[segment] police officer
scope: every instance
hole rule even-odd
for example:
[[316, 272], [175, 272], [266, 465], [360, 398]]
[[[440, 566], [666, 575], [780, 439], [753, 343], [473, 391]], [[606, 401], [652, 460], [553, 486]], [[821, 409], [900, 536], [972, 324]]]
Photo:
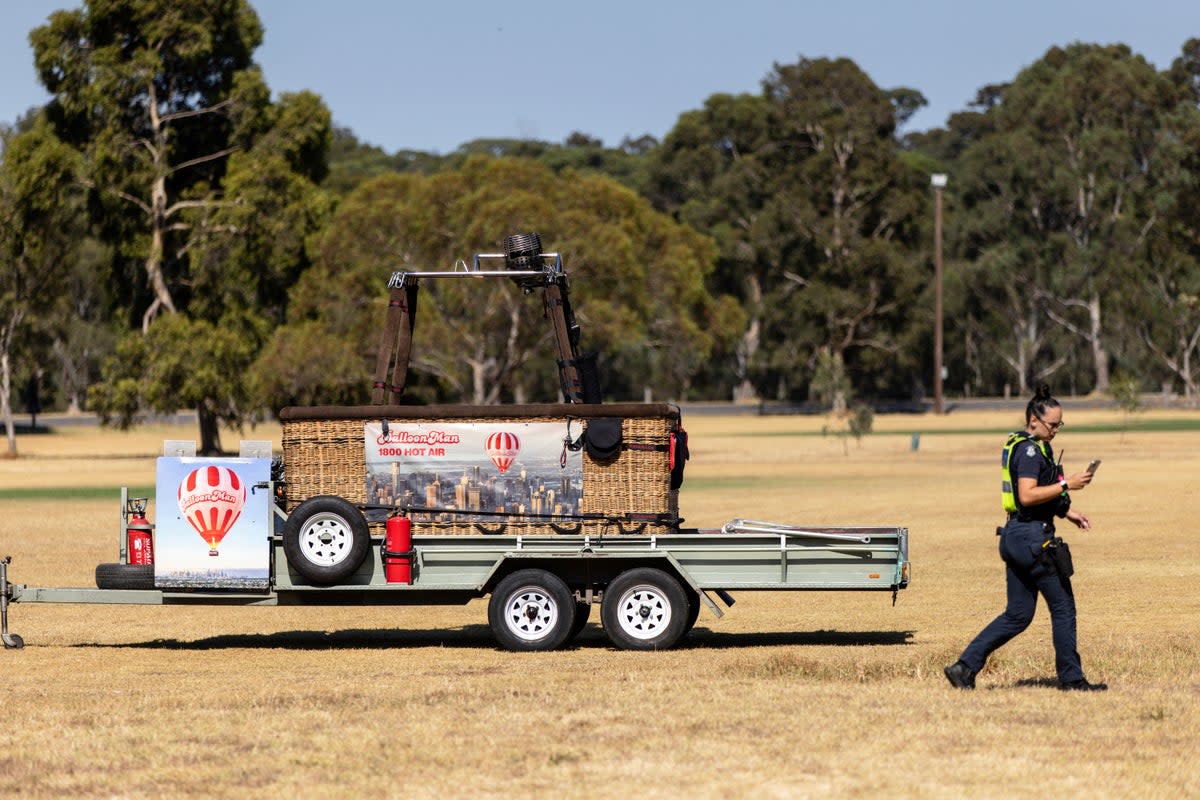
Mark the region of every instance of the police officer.
[[1076, 608], [1066, 563], [1056, 565], [1051, 548], [1062, 541], [1055, 538], [1055, 518], [1064, 518], [1083, 530], [1091, 529], [1088, 517], [1071, 507], [1070, 492], [1084, 489], [1093, 477], [1089, 471], [1065, 477], [1054, 458], [1051, 442], [1063, 424], [1062, 409], [1045, 384], [1041, 385], [1026, 407], [1026, 428], [1009, 436], [1002, 455], [1002, 495], [1009, 520], [1000, 532], [1000, 554], [1006, 566], [1007, 606], [965, 649], [956, 663], [943, 669], [952, 686], [962, 689], [975, 689], [975, 678], [991, 653], [1025, 630], [1033, 619], [1039, 592], [1045, 599], [1051, 616], [1059, 689], [1071, 691], [1106, 691], [1107, 685], [1086, 680], [1076, 648]]

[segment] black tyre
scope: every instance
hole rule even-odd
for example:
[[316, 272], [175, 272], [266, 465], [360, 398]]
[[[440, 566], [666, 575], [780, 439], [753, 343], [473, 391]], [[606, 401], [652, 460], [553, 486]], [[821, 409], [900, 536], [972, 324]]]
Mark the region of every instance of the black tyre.
[[528, 569], [515, 572], [503, 579], [491, 594], [488, 612], [489, 623], [495, 637], [504, 649], [512, 651], [550, 651], [562, 646], [570, 636], [576, 617], [576, 604], [566, 584], [558, 577], [542, 569]]
[[701, 610], [702, 601], [697, 593], [686, 590], [685, 592], [688, 602], [688, 609], [684, 633], [688, 633], [694, 628]]
[[573, 641], [582, 631], [589, 620], [592, 609], [592, 603], [578, 602], [575, 603], [574, 618], [570, 630], [568, 641]]
[[97, 565], [95, 572], [95, 579], [97, 587], [101, 589], [149, 590], [154, 589], [154, 565], [138, 565], [115, 563], [103, 563]]
[[619, 648], [630, 650], [651, 650], [668, 649], [676, 645], [685, 632], [689, 610], [688, 598], [683, 588], [677, 580], [661, 570], [652, 568], [635, 568], [619, 574], [605, 590], [601, 606], [601, 616], [606, 633], [613, 644]]
[[298, 573], [314, 585], [338, 584], [358, 570], [370, 550], [370, 537], [368, 525], [362, 513], [348, 501], [334, 496], [317, 496], [302, 502], [286, 521], [283, 534], [284, 551], [289, 565]]
[[21, 649], [25, 646], [22, 637], [16, 634], [8, 634], [3, 637], [3, 645], [5, 649]]

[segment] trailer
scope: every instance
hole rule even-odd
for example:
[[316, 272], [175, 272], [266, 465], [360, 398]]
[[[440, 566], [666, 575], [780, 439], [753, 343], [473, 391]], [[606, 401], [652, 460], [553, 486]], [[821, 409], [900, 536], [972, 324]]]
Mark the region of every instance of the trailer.
[[[119, 563], [98, 565], [99, 581], [115, 588], [62, 588], [29, 586], [9, 581], [10, 556], [0, 560], [0, 625], [5, 649], [24, 647], [23, 638], [9, 631], [9, 605], [35, 603], [182, 605], [330, 606], [335, 605], [456, 605], [489, 596], [488, 623], [500, 647], [515, 651], [554, 650], [567, 644], [587, 625], [594, 605], [599, 605], [601, 623], [611, 643], [622, 650], [671, 649], [691, 630], [704, 606], [718, 619], [725, 613], [717, 601], [732, 607], [734, 591], [870, 591], [895, 593], [909, 584], [908, 530], [888, 527], [816, 527], [734, 519], [718, 529], [683, 529], [669, 534], [416, 535], [406, 553], [389, 552], [386, 537], [370, 537], [370, 552], [353, 573], [336, 584], [313, 585], [289, 563], [282, 532], [269, 536], [270, 583], [262, 590], [140, 588], [153, 573], [140, 565]], [[351, 520], [329, 515], [301, 535], [317, 540], [350, 535]], [[410, 559], [412, 577], [408, 583], [387, 582], [386, 561], [401, 557]], [[129, 515], [123, 512], [120, 538], [123, 549], [129, 535]]]
[[[96, 588], [35, 587], [9, 582], [9, 556], [0, 561], [0, 631], [5, 649], [23, 647], [22, 637], [9, 632], [9, 606], [26, 603], [91, 603], [169, 605], [454, 605], [488, 597], [488, 623], [500, 647], [520, 652], [562, 648], [584, 628], [597, 604], [601, 623], [614, 647], [636, 651], [672, 648], [693, 628], [703, 607], [719, 619], [737, 591], [869, 591], [896, 594], [909, 584], [908, 529], [901, 527], [827, 527], [734, 518], [719, 528], [687, 528], [677, 502], [689, 449], [679, 408], [665, 403], [602, 403], [596, 356], [583, 353], [560, 254], [543, 252], [538, 234], [508, 236], [503, 253], [480, 254], [450, 271], [393, 272], [369, 405], [285, 408], [278, 414], [283, 425], [282, 458], [274, 459], [269, 443], [245, 443], [239, 458], [196, 458], [193, 443], [167, 441], [157, 466], [155, 526], [144, 517], [148, 498], [131, 498], [122, 490], [117, 562], [96, 566]], [[401, 404], [410, 359], [420, 280], [511, 279], [527, 294], [542, 288], [545, 314], [552, 324], [563, 403], [417, 406]]]

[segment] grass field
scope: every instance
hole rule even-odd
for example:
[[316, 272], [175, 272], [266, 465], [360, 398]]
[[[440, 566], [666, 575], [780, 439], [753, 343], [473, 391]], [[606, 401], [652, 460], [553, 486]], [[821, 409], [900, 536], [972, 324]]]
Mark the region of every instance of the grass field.
[[[999, 448], [1017, 413], [963, 412], [941, 417], [885, 416], [860, 443], [820, 435], [821, 418], [692, 416], [686, 420], [693, 450], [680, 503], [689, 526], [713, 526], [739, 516], [799, 523], [901, 525], [910, 528], [913, 580], [892, 608], [890, 594], [744, 592], [721, 621], [705, 612], [682, 648], [664, 653], [616, 652], [593, 622], [571, 650], [519, 655], [498, 650], [486, 626], [486, 607], [268, 608], [13, 605], [10, 627], [26, 639], [26, 649], [0, 651], [0, 797], [440, 796], [445, 797], [1167, 797], [1200, 796], [1195, 754], [1200, 736], [1200, 540], [1195, 526], [1200, 480], [1200, 434], [1195, 413], [1145, 412], [1124, 433], [1117, 413], [1070, 410], [1055, 445], [1074, 469], [1103, 457], [1096, 481], [1074, 501], [1094, 522], [1090, 533], [1067, 532], [1075, 556], [1080, 650], [1089, 679], [1108, 681], [1111, 691], [1092, 695], [1056, 692], [1048, 614], [1041, 606], [1030, 630], [996, 653], [973, 693], [952, 690], [940, 671], [1004, 605], [1003, 568], [996, 554]], [[158, 427], [121, 433], [76, 427], [19, 439], [20, 459], [0, 461], [0, 556], [12, 554], [11, 581], [40, 586], [92, 586], [95, 563], [115, 560], [118, 486], [150, 487], [162, 438], [196, 438], [189, 428]], [[279, 442], [279, 429], [268, 424], [247, 435]]]

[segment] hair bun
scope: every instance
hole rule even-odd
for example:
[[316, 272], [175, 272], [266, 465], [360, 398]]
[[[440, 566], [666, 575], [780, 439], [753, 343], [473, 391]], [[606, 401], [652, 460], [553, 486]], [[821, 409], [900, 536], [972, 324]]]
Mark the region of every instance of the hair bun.
[[1052, 397], [1048, 384], [1041, 384], [1037, 389], [1035, 395], [1035, 400], [1042, 401], [1051, 399]]

